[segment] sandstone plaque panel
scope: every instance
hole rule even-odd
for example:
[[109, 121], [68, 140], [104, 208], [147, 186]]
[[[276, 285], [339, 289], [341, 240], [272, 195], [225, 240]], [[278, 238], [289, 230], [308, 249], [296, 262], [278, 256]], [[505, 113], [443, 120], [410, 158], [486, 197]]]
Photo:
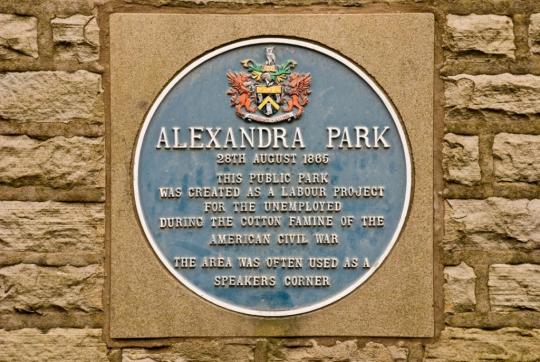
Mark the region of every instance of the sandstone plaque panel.
[[[111, 39], [111, 108], [109, 170], [110, 232], [108, 236], [111, 255], [110, 312], [110, 337], [125, 338], [191, 336], [316, 336], [333, 335], [427, 337], [433, 336], [433, 124], [433, 18], [432, 14], [290, 15], [199, 15], [115, 14], [110, 17]], [[160, 218], [167, 203], [148, 196], [150, 190], [160, 184], [159, 171], [161, 156], [175, 149], [189, 148], [188, 143], [175, 139], [183, 130], [165, 126], [152, 129], [158, 96], [167, 92], [162, 88], [178, 77], [180, 71], [210, 52], [243, 39], [262, 45], [278, 43], [282, 52], [315, 62], [318, 55], [305, 53], [307, 49], [320, 47], [352, 64], [382, 89], [383, 97], [395, 114], [396, 124], [403, 124], [403, 166], [383, 178], [410, 179], [392, 192], [408, 193], [398, 203], [384, 206], [386, 215], [395, 215], [395, 238], [388, 237], [388, 250], [373, 269], [366, 258], [360, 258], [366, 278], [344, 280], [346, 293], [326, 296], [323, 291], [328, 279], [318, 278], [320, 298], [310, 298], [311, 289], [286, 294], [289, 299], [278, 300], [276, 293], [266, 292], [267, 300], [258, 297], [258, 292], [242, 293], [222, 286], [230, 279], [218, 279], [218, 293], [199, 276], [208, 273], [208, 269], [190, 268], [191, 259], [167, 260], [172, 241], [160, 236], [163, 230], [175, 228], [173, 219]], [[243, 119], [237, 119], [234, 112], [218, 111], [220, 117], [242, 125], [246, 118], [253, 122], [282, 121], [286, 116], [300, 124], [299, 108], [284, 107], [289, 113], [280, 113], [278, 104], [288, 93], [289, 83], [264, 77], [256, 86], [258, 112], [250, 105], [237, 111]], [[288, 68], [277, 68], [274, 51], [266, 49], [266, 63], [259, 65], [266, 76], [291, 73]], [[198, 172], [205, 174], [199, 157], [182, 165], [185, 179]], [[328, 149], [343, 142], [343, 128], [328, 128]], [[221, 207], [232, 208], [232, 203], [214, 204], [216, 215], [235, 216], [232, 211], [225, 213]], [[326, 270], [334, 281], [350, 272], [336, 269]], [[175, 198], [176, 189], [171, 186], [169, 196], [164, 188], [161, 198]], [[158, 142], [149, 146], [144, 144], [146, 132]], [[334, 172], [350, 173], [351, 164], [333, 162], [346, 170]], [[208, 91], [194, 87], [202, 103]], [[183, 229], [184, 222], [197, 223], [197, 219], [177, 221], [177, 228]], [[296, 144], [301, 148], [305, 136], [296, 135]], [[257, 65], [243, 65], [257, 76]], [[226, 89], [228, 84], [216, 80], [217, 87]], [[325, 108], [308, 104], [320, 114]], [[199, 145], [191, 134], [191, 145], [196, 149]], [[186, 232], [182, 237], [195, 236], [196, 232]], [[220, 142], [217, 138], [208, 144], [213, 146]], [[303, 126], [304, 133], [316, 131]], [[213, 64], [208, 69], [218, 69], [219, 63]], [[196, 78], [203, 83], [204, 77], [199, 73]], [[324, 91], [329, 92], [338, 86], [329, 86]], [[144, 158], [152, 152], [160, 156]], [[387, 142], [378, 138], [383, 149]], [[227, 257], [216, 262], [227, 264]], [[384, 227], [390, 228], [391, 216]], [[223, 273], [211, 274], [212, 280]], [[338, 263], [343, 263], [346, 255], [342, 255]], [[289, 133], [295, 129], [288, 123]], [[316, 127], [324, 131], [324, 124]]]

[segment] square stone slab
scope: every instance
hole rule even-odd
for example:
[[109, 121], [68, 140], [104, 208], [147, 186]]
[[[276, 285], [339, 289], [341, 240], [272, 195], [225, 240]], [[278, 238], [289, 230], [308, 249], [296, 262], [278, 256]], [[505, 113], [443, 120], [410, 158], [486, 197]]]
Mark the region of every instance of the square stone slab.
[[[299, 14], [261, 15], [114, 14], [110, 16], [111, 104], [108, 177], [110, 184], [107, 195], [110, 211], [107, 216], [110, 227], [108, 236], [110, 252], [110, 337], [114, 339], [193, 336], [347, 336], [432, 337], [434, 328], [433, 291], [433, 130], [434, 19], [432, 14], [333, 14], [305, 15]], [[240, 39], [267, 35], [297, 37], [320, 43], [344, 55], [359, 65], [379, 83], [393, 102], [402, 118], [410, 143], [413, 162], [413, 195], [408, 218], [398, 241], [384, 263], [366, 283], [340, 301], [315, 311], [291, 317], [257, 317], [231, 312], [206, 301], [187, 289], [165, 269], [146, 240], [137, 218], [133, 198], [133, 156], [136, 139], [146, 113], [163, 86], [181, 69], [195, 58], [221, 45]]]

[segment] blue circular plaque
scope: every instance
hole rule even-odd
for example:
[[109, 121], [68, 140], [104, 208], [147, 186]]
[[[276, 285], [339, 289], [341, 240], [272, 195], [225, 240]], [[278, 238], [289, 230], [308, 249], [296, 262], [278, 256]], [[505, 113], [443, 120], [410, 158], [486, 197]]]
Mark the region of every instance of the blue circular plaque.
[[134, 160], [134, 193], [138, 217], [151, 247], [168, 271], [190, 290], [206, 300], [233, 311], [260, 316], [286, 316], [309, 312], [336, 302], [358, 288], [380, 267], [396, 242], [405, 221], [411, 196], [411, 164], [405, 132], [395, 109], [381, 88], [359, 67], [333, 51], [314, 43], [286, 38], [257, 38], [229, 44], [200, 57], [178, 73], [163, 89], [149, 110], [138, 137]]

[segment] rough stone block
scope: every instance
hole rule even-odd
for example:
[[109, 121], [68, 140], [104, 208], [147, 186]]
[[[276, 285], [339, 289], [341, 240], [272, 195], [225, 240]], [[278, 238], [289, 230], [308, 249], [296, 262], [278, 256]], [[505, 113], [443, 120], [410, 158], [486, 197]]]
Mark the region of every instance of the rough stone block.
[[45, 267], [29, 264], [20, 264], [0, 268], [0, 313], [8, 313], [18, 311], [32, 313], [43, 313], [51, 309], [69, 311], [97, 312], [102, 310], [103, 269], [101, 265], [91, 265], [83, 267], [64, 266], [60, 267]]
[[0, 60], [34, 58], [38, 58], [37, 29], [37, 19], [34, 17], [4, 14], [0, 14]]
[[530, 51], [537, 54], [540, 53], [540, 14], [534, 14], [530, 16], [529, 33], [529, 43]]
[[195, 340], [187, 340], [184, 342], [177, 343], [169, 347], [147, 349], [141, 348], [125, 348], [122, 352], [122, 361], [125, 362], [158, 362], [181, 361], [218, 362], [227, 362], [231, 361], [246, 362], [254, 361], [254, 356], [255, 340], [227, 340], [222, 339], [213, 341]]
[[104, 204], [86, 204], [47, 202], [35, 202], [1, 201], [0, 206], [0, 251], [12, 251], [54, 253], [68, 253], [87, 252], [102, 253], [104, 242]]
[[444, 136], [443, 151], [443, 163], [444, 177], [446, 181], [467, 185], [473, 185], [478, 183], [481, 179], [481, 174], [479, 162], [478, 136], [465, 136], [449, 133]]
[[447, 267], [444, 268], [444, 276], [445, 282], [444, 286], [445, 308], [445, 312], [461, 312], [474, 311], [476, 303], [475, 290], [476, 276], [473, 269], [463, 262], [457, 266]]
[[490, 198], [485, 200], [446, 200], [445, 215], [445, 232], [443, 240], [444, 249], [448, 252], [462, 250], [498, 250], [527, 249], [531, 250], [540, 248], [540, 199], [529, 200], [525, 199], [513, 200], [501, 198]]
[[462, 52], [475, 51], [486, 54], [503, 55], [509, 57], [514, 58], [514, 52], [516, 48], [514, 42], [513, 23], [510, 17], [506, 16], [490, 15], [478, 15], [474, 14], [463, 16], [449, 14], [447, 17], [447, 24], [445, 36], [445, 45], [450, 51], [458, 53]]
[[433, 344], [426, 346], [424, 361], [429, 362], [454, 361], [514, 361], [531, 362], [540, 360], [540, 329], [527, 330], [511, 327], [492, 331], [476, 329], [469, 329], [453, 328], [447, 327], [442, 332], [439, 341]]
[[67, 189], [78, 186], [103, 188], [104, 184], [104, 146], [102, 138], [93, 139], [81, 137], [66, 138], [62, 137], [56, 137], [43, 141], [32, 139], [26, 136], [0, 136], [0, 184], [15, 186], [43, 186]]
[[495, 264], [490, 266], [488, 283], [491, 308], [492, 311], [500, 312], [526, 310], [531, 310], [540, 312], [540, 265], [528, 264], [513, 265], [501, 264]]
[[56, 17], [51, 22], [53, 34], [53, 40], [55, 47], [55, 59], [60, 60], [68, 60], [75, 59], [81, 63], [95, 61], [99, 60], [99, 28], [95, 16], [74, 15], [66, 18]]
[[505, 182], [525, 182], [536, 183], [540, 182], [540, 135], [513, 134], [501, 133], [495, 136], [493, 147], [494, 165], [495, 180]]
[[0, 332], [0, 361], [21, 361], [19, 362], [57, 361], [102, 362], [108, 362], [106, 345], [101, 339], [101, 329], [69, 329], [55, 328], [45, 332], [32, 328], [26, 328], [24, 329], [7, 331], [2, 329]]
[[80, 70], [72, 73], [61, 71], [13, 72], [0, 74], [0, 119], [24, 122], [40, 122], [44, 123], [59, 122], [65, 123], [75, 120], [85, 121], [91, 124], [103, 124], [104, 112], [102, 94], [101, 76], [90, 72]]
[[353, 6], [365, 5], [375, 3], [398, 4], [418, 4], [427, 3], [429, 0], [321, 0], [240, 0], [123, 0], [127, 3], [146, 5], [150, 5], [158, 7], [165, 6], [185, 6], [190, 4], [195, 4], [200, 6], [212, 3], [224, 3], [237, 5], [264, 5], [287, 6], [301, 5], [302, 6], [326, 4], [330, 5]]
[[534, 114], [540, 112], [540, 76], [530, 75], [514, 75], [506, 73], [494, 75], [475, 75], [461, 74], [445, 78], [445, 92], [446, 106], [460, 109], [481, 110], [488, 110], [503, 111], [518, 114]]
[[387, 346], [377, 343], [369, 342], [363, 347], [359, 347], [355, 340], [339, 341], [334, 345], [330, 346], [319, 345], [316, 340], [312, 340], [303, 346], [289, 345], [282, 346], [271, 351], [268, 362], [299, 362], [322, 361], [403, 361], [407, 361], [408, 355], [408, 349], [402, 346]]

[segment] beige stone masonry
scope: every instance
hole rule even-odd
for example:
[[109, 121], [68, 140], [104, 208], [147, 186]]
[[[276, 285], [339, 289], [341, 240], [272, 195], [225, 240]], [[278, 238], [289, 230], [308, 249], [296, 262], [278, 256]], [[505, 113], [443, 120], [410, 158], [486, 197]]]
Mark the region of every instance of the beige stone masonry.
[[461, 74], [445, 78], [445, 90], [446, 106], [463, 109], [478, 110], [489, 110], [502, 111], [519, 114], [529, 114], [540, 113], [540, 76], [530, 75], [514, 75], [505, 73], [496, 75], [475, 75]]
[[540, 135], [513, 134], [505, 133], [500, 133], [495, 136], [493, 147], [494, 165], [495, 180], [505, 182], [532, 182], [536, 183], [540, 182]]
[[[305, 6], [325, 4], [328, 5], [353, 6], [384, 3], [387, 4], [424, 4], [429, 2], [429, 0], [123, 0], [127, 3], [132, 4], [150, 5], [158, 7], [173, 6], [191, 6], [196, 5], [200, 6], [218, 4], [224, 4], [232, 6], [246, 5], [273, 5], [281, 7], [284, 6]], [[101, 1], [99, 0], [92, 0], [95, 1]]]
[[38, 58], [37, 29], [37, 25], [38, 21], [35, 17], [6, 14], [0, 14], [0, 60], [17, 59], [25, 59]]
[[104, 206], [100, 204], [79, 204], [52, 202], [34, 202], [0, 201], [0, 251], [24, 251], [54, 253], [66, 253], [87, 252], [102, 253], [104, 241]]
[[511, 265], [501, 264], [495, 264], [490, 267], [488, 284], [489, 290], [491, 309], [493, 311], [501, 312], [525, 310], [531, 310], [540, 312], [540, 265], [530, 264]]
[[459, 361], [512, 361], [531, 362], [540, 360], [540, 329], [526, 330], [512, 327], [495, 330], [465, 329], [448, 327], [443, 330], [439, 340], [435, 344], [427, 344], [424, 359], [425, 362]]
[[445, 213], [445, 233], [443, 241], [445, 251], [472, 250], [499, 250], [536, 249], [540, 248], [540, 199], [529, 200], [525, 199], [515, 200], [500, 198], [490, 198], [485, 200], [446, 200]]
[[459, 52], [476, 51], [487, 54], [503, 55], [514, 59], [514, 52], [516, 48], [514, 42], [513, 23], [510, 17], [506, 16], [490, 15], [478, 15], [474, 14], [463, 16], [449, 14], [447, 17], [445, 40], [446, 47], [453, 52]]
[[[21, 195], [30, 202], [0, 200], [0, 259], [8, 265], [0, 265], [0, 329], [0, 362], [22, 361], [141, 362], [227, 362], [458, 361], [540, 361], [540, 267], [537, 257], [540, 246], [540, 200], [534, 190], [540, 185], [540, 137], [537, 124], [540, 111], [540, 0], [44, 0], [0, 0], [0, 129], [0, 186], [15, 200], [26, 188], [55, 188], [45, 195]], [[290, 35], [318, 39], [329, 33], [327, 10], [345, 18], [351, 13], [434, 13], [436, 18], [436, 73], [442, 63], [444, 94], [435, 89], [435, 104], [444, 96], [449, 132], [440, 143], [442, 115], [435, 115], [436, 141], [443, 154], [434, 151], [436, 163], [442, 155], [443, 176], [454, 198], [444, 202], [444, 226], [441, 214], [434, 218], [437, 228], [443, 226], [442, 247], [452, 266], [435, 265], [435, 305], [445, 304], [435, 309], [435, 338], [396, 343], [396, 336], [357, 340], [347, 334], [312, 341], [306, 332], [295, 338], [200, 338], [180, 340], [132, 339], [126, 349], [107, 349], [101, 329], [49, 328], [56, 326], [97, 326], [120, 311], [103, 312], [104, 271], [98, 260], [104, 259], [104, 203], [34, 202], [78, 188], [105, 190], [105, 138], [70, 137], [74, 135], [101, 136], [105, 125], [102, 75], [78, 69], [105, 69], [103, 80], [112, 75], [109, 48], [109, 12], [178, 13], [245, 14], [251, 18], [281, 13], [291, 21], [248, 21], [234, 31], [263, 25], [261, 31], [277, 35], [291, 27]], [[391, 53], [393, 43], [414, 51], [420, 48], [416, 37], [406, 39], [399, 31], [382, 39], [377, 37], [388, 24], [383, 22], [373, 33], [342, 32], [332, 40], [338, 50], [365, 66], [365, 54], [376, 51], [381, 73], [366, 68], [388, 91], [385, 81], [401, 85], [389, 94], [396, 104], [413, 103], [407, 92], [416, 79], [428, 80], [406, 63], [395, 80], [386, 64], [401, 60]], [[213, 22], [211, 27], [185, 26], [191, 32], [187, 44], [167, 43], [184, 64], [194, 56], [231, 39], [226, 36], [230, 29]], [[136, 91], [150, 93], [147, 103], [178, 68], [170, 69], [163, 79], [155, 80], [171, 57], [166, 46], [154, 51], [160, 61], [149, 62], [151, 71], [143, 84], [155, 82], [159, 85]], [[302, 323], [281, 323], [279, 319], [257, 320], [256, 329], [270, 333], [280, 327], [292, 336]], [[210, 315], [208, 334], [229, 321], [212, 312], [214, 306], [202, 304], [199, 315]], [[316, 15], [324, 19], [308, 27], [297, 21], [296, 11]], [[147, 104], [136, 102], [121, 113], [140, 120]], [[171, 290], [158, 285], [154, 294], [165, 290], [155, 308], [170, 312], [171, 304], [161, 303]], [[372, 332], [382, 324], [412, 323], [395, 316], [390, 321], [374, 323], [365, 328]], [[330, 311], [332, 319], [316, 326], [321, 331], [331, 323], [351, 316]], [[509, 198], [470, 199], [483, 189]], [[142, 51], [118, 55], [123, 62], [137, 62]], [[214, 26], [219, 42], [201, 42]], [[125, 198], [125, 212], [131, 212], [130, 197], [117, 192], [111, 196]], [[185, 56], [185, 48], [201, 47], [195, 55]], [[419, 314], [412, 302], [403, 315]], [[405, 249], [410, 260], [420, 253], [415, 249]], [[491, 134], [495, 134], [491, 151], [485, 145]], [[434, 194], [422, 187], [415, 197]], [[154, 40], [167, 36], [166, 32], [155, 31]], [[129, 159], [116, 167], [129, 170]], [[393, 291], [399, 298], [411, 289]], [[147, 278], [142, 274], [127, 289]], [[117, 36], [123, 45], [129, 33]], [[416, 103], [412, 106], [421, 111], [427, 106]], [[127, 236], [137, 228], [121, 230]], [[175, 315], [162, 323], [172, 325]], [[110, 100], [123, 94], [112, 91]], [[43, 264], [17, 264], [21, 260]], [[149, 311], [136, 307], [138, 315]], [[479, 159], [484, 167], [481, 180]], [[240, 324], [230, 323], [233, 332]], [[401, 26], [415, 26], [410, 20]], [[108, 125], [112, 131], [116, 117]], [[480, 329], [457, 328], [475, 326]]]
[[534, 14], [530, 16], [530, 21], [528, 34], [529, 38], [529, 47], [531, 52], [536, 54], [540, 53], [540, 14]]
[[220, 339], [218, 340], [188, 340], [184, 342], [176, 343], [169, 347], [148, 349], [140, 348], [125, 348], [122, 352], [122, 362], [169, 362], [175, 361], [226, 362], [232, 361], [245, 362], [250, 362], [254, 361], [255, 340], [234, 340]]
[[[120, 2], [123, 0], [39, 0], [2, 0], [2, 11], [7, 13], [20, 14], [35, 13], [47, 15], [47, 18], [52, 18], [56, 16], [70, 16], [74, 14], [81, 14], [88, 15], [98, 12], [98, 6], [114, 2], [112, 1]], [[43, 34], [46, 39], [49, 34]]]
[[465, 136], [449, 133], [444, 136], [443, 151], [443, 163], [444, 177], [446, 181], [467, 185], [473, 185], [478, 183], [481, 179], [481, 174], [479, 162], [478, 136]]
[[103, 270], [101, 265], [91, 265], [83, 267], [64, 266], [60, 267], [45, 267], [29, 264], [19, 264], [0, 268], [0, 313], [12, 313], [16, 311], [41, 314], [52, 308], [63, 310], [67, 312], [79, 311], [88, 312], [102, 311]]
[[81, 137], [66, 138], [62, 137], [56, 137], [43, 141], [30, 138], [26, 136], [0, 136], [0, 184], [15, 186], [43, 186], [67, 189], [78, 186], [104, 188], [104, 142], [102, 138], [93, 139]]
[[459, 312], [474, 311], [476, 303], [475, 290], [476, 276], [473, 269], [465, 263], [463, 262], [457, 266], [447, 267], [444, 268], [444, 276], [445, 282], [444, 286], [445, 308], [445, 312]]
[[368, 342], [364, 347], [359, 347], [357, 342], [353, 340], [339, 341], [334, 345], [330, 346], [319, 345], [314, 339], [302, 347], [294, 346], [289, 347], [285, 346], [274, 349], [270, 354], [268, 362], [297, 362], [320, 361], [394, 361], [408, 361], [408, 348], [394, 345], [388, 346], [378, 343]]
[[99, 28], [95, 16], [74, 15], [66, 18], [58, 17], [52, 20], [51, 23], [53, 34], [53, 41], [55, 45], [55, 56], [57, 60], [66, 60], [75, 59], [81, 63], [95, 61], [99, 60]]
[[0, 361], [26, 361], [30, 362], [61, 361], [94, 362], [108, 362], [107, 353], [107, 348], [101, 337], [101, 329], [73, 329], [55, 328], [45, 332], [39, 330], [34, 328], [26, 328], [24, 329], [8, 331], [4, 330], [0, 330]]
[[94, 124], [102, 124], [104, 115], [102, 95], [101, 75], [81, 70], [71, 73], [60, 71], [51, 71], [8, 73], [0, 73], [0, 119], [10, 120], [22, 122], [69, 122], [75, 120], [79, 120]]

